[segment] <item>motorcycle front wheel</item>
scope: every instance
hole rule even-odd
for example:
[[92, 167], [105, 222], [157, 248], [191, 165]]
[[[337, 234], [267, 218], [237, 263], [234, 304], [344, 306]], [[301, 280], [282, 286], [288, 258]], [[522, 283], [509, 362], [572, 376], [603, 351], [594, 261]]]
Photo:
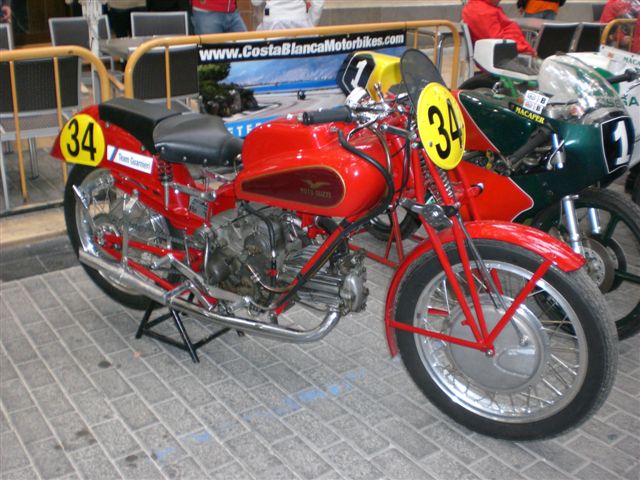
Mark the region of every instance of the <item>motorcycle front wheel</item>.
[[[103, 239], [105, 234], [113, 234], [122, 238], [124, 223], [124, 192], [115, 186], [109, 170], [75, 165], [69, 175], [65, 189], [64, 200], [64, 212], [67, 231], [73, 248], [77, 256], [80, 249], [92, 254], [114, 260], [113, 256], [103, 250]], [[129, 215], [129, 239], [166, 248], [171, 246], [171, 237], [168, 225], [164, 217], [150, 210], [140, 202], [136, 202]], [[146, 309], [149, 304], [149, 298], [135, 294], [115, 279], [83, 264], [83, 267], [92, 280], [109, 296], [125, 306], [136, 309]], [[142, 265], [148, 265], [158, 258], [144, 252], [131, 250], [128, 257]], [[82, 194], [87, 202], [86, 206], [80, 201], [76, 190]]]
[[[590, 417], [605, 400], [613, 384], [617, 361], [617, 337], [601, 295], [583, 270], [566, 273], [552, 266], [535, 287], [494, 342], [494, 352], [490, 353], [397, 329], [396, 339], [403, 362], [412, 378], [428, 399], [447, 415], [468, 428], [493, 437], [514, 440], [531, 440], [553, 436], [578, 425]], [[407, 274], [401, 285], [395, 307], [396, 320], [412, 326], [471, 341], [475, 340], [458, 301], [437, 257], [432, 253], [422, 257]], [[500, 242], [483, 240], [475, 243], [508, 308], [542, 262], [540, 257], [520, 247]], [[502, 304], [488, 288], [486, 282], [475, 275], [474, 280], [488, 331], [498, 323], [504, 311]], [[468, 305], [473, 310], [470, 291], [457, 250], [450, 245], [445, 249]], [[535, 301], [544, 296], [545, 302]], [[553, 305], [546, 309], [540, 305]]]
[[[421, 226], [418, 216], [414, 213], [399, 206], [396, 210], [398, 216], [398, 220], [401, 237], [404, 240], [408, 238], [415, 233], [417, 229]], [[382, 214], [372, 219], [365, 229], [375, 238], [382, 241], [388, 241], [392, 231], [391, 224], [391, 216], [388, 214]]]
[[[620, 340], [628, 338], [640, 331], [640, 208], [622, 194], [608, 189], [590, 188], [582, 192], [574, 202], [580, 232], [587, 261], [587, 269], [590, 276], [604, 295], [612, 314]], [[548, 208], [536, 216], [532, 225], [568, 243], [568, 235], [565, 218], [562, 214], [560, 206], [556, 205]], [[593, 217], [597, 219], [600, 231], [594, 231]]]

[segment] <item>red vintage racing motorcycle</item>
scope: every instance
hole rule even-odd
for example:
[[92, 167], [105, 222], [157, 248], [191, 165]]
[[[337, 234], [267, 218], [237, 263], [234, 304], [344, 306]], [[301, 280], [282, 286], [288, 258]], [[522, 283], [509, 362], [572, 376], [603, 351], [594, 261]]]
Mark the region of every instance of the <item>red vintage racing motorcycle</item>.
[[[548, 232], [564, 241], [587, 259], [587, 270], [605, 297], [616, 323], [619, 339], [625, 339], [640, 331], [640, 209], [619, 191], [595, 187], [608, 185], [626, 172], [634, 145], [633, 113], [628, 114], [622, 101], [608, 83], [591, 68], [570, 56], [560, 55], [546, 58], [536, 70], [519, 61], [514, 43], [501, 40], [481, 40], [476, 43], [474, 57], [486, 72], [470, 79], [454, 95], [463, 112], [468, 133], [464, 161], [452, 176], [464, 175], [469, 182], [482, 187], [483, 191], [462, 212], [465, 219], [496, 219], [528, 224]], [[343, 89], [348, 92], [356, 83], [365, 86], [375, 96], [372, 83], [380, 82], [386, 92], [401, 81], [398, 58], [371, 52], [358, 52], [346, 61], [341, 80]], [[401, 238], [408, 238], [421, 224], [413, 213], [399, 208]], [[381, 216], [368, 227], [370, 233], [382, 241], [390, 239], [391, 223], [386, 216]], [[638, 74], [630, 71], [619, 78], [636, 78]], [[436, 80], [444, 84], [439, 74]]]
[[[462, 114], [446, 87], [427, 81], [421, 52], [409, 51], [401, 61], [407, 92], [390, 103], [369, 101], [356, 92], [343, 107], [279, 119], [253, 130], [243, 142], [229, 134], [218, 117], [176, 112], [140, 101], [119, 98], [88, 108], [68, 121], [56, 140], [51, 154], [74, 164], [65, 190], [65, 213], [69, 237], [90, 277], [109, 295], [128, 307], [147, 308], [147, 319], [154, 304], [167, 307], [174, 319], [191, 317], [229, 329], [291, 342], [310, 342], [325, 337], [344, 315], [365, 309], [368, 293], [363, 252], [349, 249], [349, 239], [396, 201], [417, 214], [428, 238], [406, 257], [392, 278], [385, 306], [386, 333], [392, 354], [399, 352], [412, 378], [433, 403], [464, 426], [491, 436], [513, 439], [531, 439], [553, 436], [584, 421], [603, 403], [613, 383], [617, 359], [617, 336], [602, 297], [583, 269], [584, 259], [558, 240], [529, 227], [503, 222], [463, 222], [459, 208], [474, 195], [473, 187], [462, 188], [450, 181], [446, 170], [455, 170], [463, 151], [465, 133]], [[310, 329], [284, 323], [281, 314], [295, 304], [324, 312], [324, 318]], [[401, 175], [391, 174], [396, 159], [403, 158]]]

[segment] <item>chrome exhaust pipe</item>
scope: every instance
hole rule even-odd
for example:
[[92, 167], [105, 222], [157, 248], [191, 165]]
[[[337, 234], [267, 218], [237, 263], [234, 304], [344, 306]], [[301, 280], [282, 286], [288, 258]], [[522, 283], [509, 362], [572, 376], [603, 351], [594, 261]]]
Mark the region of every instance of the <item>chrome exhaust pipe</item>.
[[80, 262], [89, 267], [98, 271], [106, 277], [110, 278], [159, 304], [204, 321], [210, 321], [220, 326], [294, 343], [308, 343], [322, 339], [334, 328], [340, 318], [339, 312], [330, 311], [318, 326], [309, 330], [299, 330], [245, 318], [222, 315], [194, 305], [180, 297], [166, 298], [166, 291], [152, 283], [127, 271], [117, 262], [98, 257], [80, 249], [79, 256]]

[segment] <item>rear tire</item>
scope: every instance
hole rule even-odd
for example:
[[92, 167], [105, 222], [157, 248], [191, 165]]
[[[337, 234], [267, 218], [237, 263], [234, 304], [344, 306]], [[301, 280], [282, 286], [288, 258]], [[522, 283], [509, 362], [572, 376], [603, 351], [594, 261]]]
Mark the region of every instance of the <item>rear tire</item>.
[[478, 73], [461, 83], [458, 88], [460, 90], [472, 90], [482, 88], [492, 88], [499, 79], [493, 75], [489, 73]]
[[[580, 424], [590, 417], [605, 400], [613, 384], [617, 361], [617, 337], [601, 295], [583, 270], [566, 273], [552, 266], [494, 342], [495, 354], [491, 357], [481, 351], [396, 329], [397, 344], [408, 372], [427, 398], [442, 411], [466, 427], [489, 436], [513, 440], [530, 440], [553, 436]], [[462, 323], [463, 316], [437, 257], [433, 252], [419, 259], [402, 281], [395, 307], [395, 318], [400, 322], [418, 327], [472, 340], [471, 330]], [[540, 257], [520, 247], [495, 241], [482, 240], [475, 242], [490, 271], [497, 273], [507, 307], [542, 261]], [[489, 331], [501, 316], [500, 309], [495, 307], [484, 287], [476, 281]], [[457, 250], [451, 244], [445, 249], [455, 271], [462, 269]], [[543, 312], [535, 296], [546, 296], [555, 306]], [[467, 297], [469, 288], [460, 280]], [[527, 344], [520, 343], [523, 334]]]
[[[69, 175], [64, 194], [64, 212], [67, 232], [76, 256], [81, 248], [90, 253], [114, 260], [112, 256], [105, 252], [97, 239], [98, 231], [94, 231], [91, 224], [95, 225], [96, 230], [121, 235], [122, 227], [122, 198], [123, 192], [113, 185], [109, 170], [93, 168], [81, 165], [75, 165]], [[164, 218], [138, 203], [133, 214], [134, 222], [131, 226], [131, 238], [165, 247], [170, 245], [170, 236], [167, 224]], [[115, 280], [83, 264], [83, 268], [100, 289], [110, 297], [119, 303], [133, 309], [143, 310], [148, 307], [150, 300], [145, 296], [131, 293]], [[74, 186], [84, 190], [90, 202], [88, 211], [84, 209], [74, 190]], [[140, 263], [147, 264], [156, 258], [145, 254], [136, 255], [133, 251], [130, 257]]]

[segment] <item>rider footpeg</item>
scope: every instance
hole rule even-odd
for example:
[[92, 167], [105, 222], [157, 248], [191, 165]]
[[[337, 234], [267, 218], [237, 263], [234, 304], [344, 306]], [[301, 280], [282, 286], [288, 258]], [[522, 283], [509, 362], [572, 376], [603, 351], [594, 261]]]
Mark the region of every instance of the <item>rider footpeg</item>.
[[423, 217], [427, 223], [437, 230], [445, 229], [451, 226], [452, 222], [448, 217], [456, 214], [456, 210], [454, 207], [437, 205], [438, 204], [420, 204], [411, 200], [403, 199], [400, 203], [401, 206]]

